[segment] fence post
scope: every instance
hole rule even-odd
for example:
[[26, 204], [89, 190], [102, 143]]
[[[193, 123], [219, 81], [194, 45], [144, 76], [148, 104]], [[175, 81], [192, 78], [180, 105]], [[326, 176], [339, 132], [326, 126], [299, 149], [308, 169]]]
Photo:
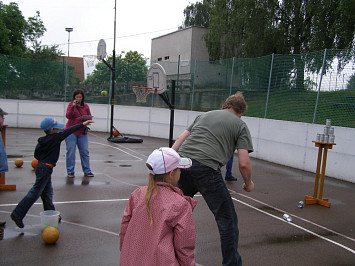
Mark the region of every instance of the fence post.
[[274, 53], [273, 52], [272, 57], [271, 63], [269, 76], [268, 89], [266, 102], [265, 113], [264, 118], [266, 118], [267, 114], [268, 102], [270, 89], [271, 83], [272, 74], [273, 66], [274, 57]]
[[196, 64], [197, 60], [194, 61], [194, 65], [193, 80], [192, 89], [191, 104], [191, 111], [193, 111], [194, 95], [195, 82], [196, 70]]
[[315, 123], [316, 114], [318, 105], [320, 90], [321, 85], [322, 81], [323, 73], [324, 71], [325, 57], [326, 59], [327, 47], [324, 52], [323, 63], [321, 73], [321, 75], [318, 88], [316, 103], [315, 109], [314, 113], [313, 124]]
[[176, 84], [178, 88], [179, 86], [179, 82], [180, 68], [180, 53], [178, 59], [177, 75], [177, 81]]
[[234, 70], [234, 63], [235, 57], [233, 57], [232, 66], [231, 76], [230, 83], [230, 90], [229, 95], [231, 95], [232, 89], [233, 80]]

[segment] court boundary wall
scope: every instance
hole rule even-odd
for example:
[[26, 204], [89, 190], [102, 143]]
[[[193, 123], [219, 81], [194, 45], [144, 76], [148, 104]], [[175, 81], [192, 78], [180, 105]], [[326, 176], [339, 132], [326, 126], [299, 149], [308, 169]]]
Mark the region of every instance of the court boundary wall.
[[[316, 138], [317, 133], [323, 133], [324, 125], [276, 120], [243, 116], [242, 118], [248, 125], [253, 140], [254, 152], [250, 154], [251, 157], [315, 173], [317, 160], [318, 150], [312, 141]], [[170, 122], [170, 109], [161, 108], [114, 105], [114, 125], [122, 134], [145, 136], [168, 139]], [[9, 127], [26, 128], [39, 128], [40, 121], [45, 117], [52, 117], [63, 123], [66, 123], [65, 113], [68, 103], [60, 102], [54, 102], [0, 99], [0, 107], [8, 113], [4, 121]], [[328, 153], [326, 176], [355, 183], [355, 143], [355, 128], [335, 127], [335, 143], [337, 144]], [[111, 106], [106, 104], [89, 104], [95, 123], [91, 127], [91, 131], [109, 132], [110, 122]], [[174, 139], [193, 122], [196, 116], [203, 112], [175, 110], [174, 117]]]

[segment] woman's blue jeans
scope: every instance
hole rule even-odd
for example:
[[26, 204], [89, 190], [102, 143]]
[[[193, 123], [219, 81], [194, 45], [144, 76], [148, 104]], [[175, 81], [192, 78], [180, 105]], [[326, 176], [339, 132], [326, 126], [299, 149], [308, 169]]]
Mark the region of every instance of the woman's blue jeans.
[[228, 177], [232, 177], [232, 170], [234, 155], [232, 155], [232, 156], [228, 162], [227, 161], [226, 167], [226, 171], [225, 176]]
[[21, 220], [24, 218], [28, 211], [37, 200], [41, 197], [43, 204], [44, 210], [55, 210], [53, 203], [53, 191], [51, 179], [51, 175], [53, 171], [52, 167], [39, 163], [35, 169], [36, 179], [35, 183], [24, 198], [20, 202], [17, 206], [12, 213], [15, 217]]
[[241, 255], [238, 252], [238, 241], [239, 237], [238, 220], [230, 194], [222, 177], [220, 169], [216, 170], [206, 166], [193, 159], [192, 160], [192, 167], [185, 169], [181, 169], [181, 176], [178, 185], [185, 195], [192, 197], [198, 192], [200, 192], [214, 215], [220, 235], [221, 246], [223, 259], [222, 264], [225, 265], [242, 265]]
[[78, 146], [81, 162], [82, 169], [85, 175], [91, 173], [90, 164], [90, 160], [88, 146], [88, 135], [79, 135], [72, 133], [74, 134], [69, 135], [65, 140], [66, 144], [66, 160], [67, 174], [74, 174], [75, 170], [75, 164], [76, 146]]

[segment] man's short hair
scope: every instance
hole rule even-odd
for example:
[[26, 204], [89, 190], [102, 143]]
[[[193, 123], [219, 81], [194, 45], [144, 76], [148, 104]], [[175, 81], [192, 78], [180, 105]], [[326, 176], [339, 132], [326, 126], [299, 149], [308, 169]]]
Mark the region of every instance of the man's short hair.
[[238, 91], [233, 95], [229, 96], [222, 104], [222, 109], [227, 109], [232, 108], [235, 112], [239, 114], [243, 114], [247, 109], [247, 104], [245, 100], [242, 92]]

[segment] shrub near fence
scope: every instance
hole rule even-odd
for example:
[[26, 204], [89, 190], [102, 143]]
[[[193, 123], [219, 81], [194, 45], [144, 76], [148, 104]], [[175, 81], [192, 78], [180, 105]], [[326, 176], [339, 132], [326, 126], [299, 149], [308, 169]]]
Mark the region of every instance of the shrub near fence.
[[[312, 53], [297, 55], [271, 55], [258, 58], [235, 58], [211, 62], [201, 61], [189, 61], [177, 62], [163, 61], [159, 62], [167, 72], [168, 86], [167, 94], [170, 98], [171, 86], [171, 80], [176, 80], [175, 109], [199, 111], [207, 111], [220, 108], [221, 104], [226, 97], [238, 91], [242, 91], [248, 103], [247, 116], [309, 123], [324, 124], [326, 119], [332, 119], [332, 124], [336, 126], [349, 127], [355, 128], [355, 71], [354, 50], [325, 50]], [[24, 59], [6, 56], [0, 56], [0, 98], [54, 101], [70, 101], [73, 90], [80, 88], [84, 90], [87, 102], [111, 104], [110, 95], [104, 97], [100, 95], [102, 90], [110, 91], [110, 84], [82, 85], [68, 86], [64, 94], [63, 76], [64, 72], [61, 62], [54, 63], [49, 60], [36, 60]], [[133, 85], [146, 86], [146, 81], [141, 82], [121, 83], [115, 85], [115, 104], [168, 108], [164, 101], [158, 95], [152, 94], [147, 96], [147, 103], [137, 103], [136, 98], [132, 90]], [[45, 66], [49, 67], [51, 71], [45, 71]]]

